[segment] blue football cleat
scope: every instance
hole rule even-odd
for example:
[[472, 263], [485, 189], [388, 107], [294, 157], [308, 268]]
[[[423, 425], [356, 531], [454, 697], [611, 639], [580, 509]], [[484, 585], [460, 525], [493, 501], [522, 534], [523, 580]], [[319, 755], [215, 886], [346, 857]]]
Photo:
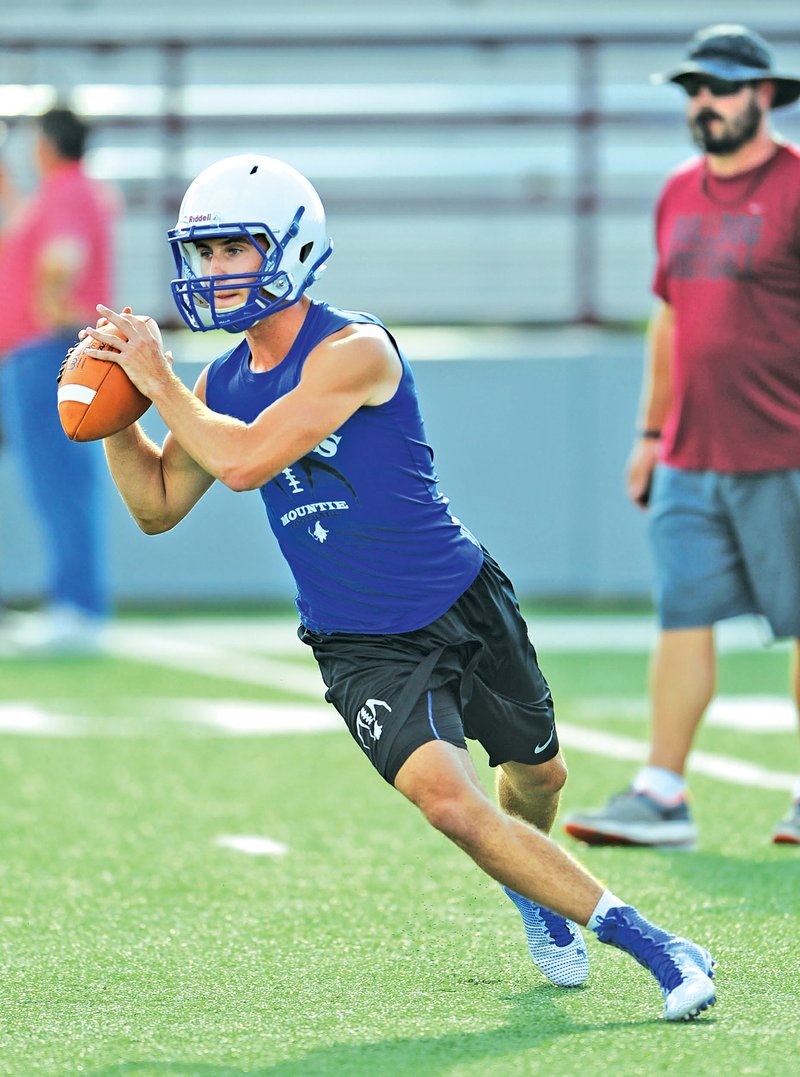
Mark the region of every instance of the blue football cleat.
[[667, 1021], [690, 1020], [715, 1002], [715, 990], [712, 980], [715, 961], [705, 949], [694, 943], [665, 931], [650, 923], [629, 905], [610, 909], [596, 930], [599, 940], [624, 950], [653, 975], [659, 984], [665, 999], [664, 1016]]

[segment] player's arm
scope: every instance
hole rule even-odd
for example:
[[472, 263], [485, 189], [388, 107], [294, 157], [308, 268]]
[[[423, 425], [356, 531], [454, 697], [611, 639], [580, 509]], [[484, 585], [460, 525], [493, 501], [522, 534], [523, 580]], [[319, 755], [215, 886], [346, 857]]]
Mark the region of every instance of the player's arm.
[[239, 432], [233, 452], [228, 445], [219, 466], [228, 466], [226, 483], [236, 489], [257, 488], [315, 448], [322, 441], [337, 430], [362, 406], [375, 406], [386, 402], [395, 394], [402, 375], [402, 367], [396, 351], [385, 331], [373, 325], [352, 325], [322, 342], [308, 357], [298, 386], [261, 413], [243, 434]]
[[[139, 424], [135, 424], [104, 440], [105, 453], [111, 475], [131, 515], [146, 534], [158, 534], [170, 529], [186, 516], [215, 480], [182, 447], [169, 431], [161, 448], [147, 437]], [[204, 399], [207, 368], [202, 373], [195, 387], [195, 392], [200, 400]]]
[[152, 400], [175, 439], [201, 468], [235, 491], [256, 489], [303, 456], [336, 430], [361, 406], [380, 404], [392, 398], [403, 371], [396, 352], [384, 330], [370, 325], [351, 325], [321, 343], [306, 360], [299, 385], [260, 414], [251, 424], [208, 410], [200, 396], [192, 394], [173, 373], [162, 351], [142, 324], [102, 308], [101, 312], [117, 325], [128, 339], [123, 342], [98, 330], [94, 335], [119, 349], [118, 354], [96, 353], [120, 364], [141, 391]]
[[[659, 440], [654, 432], [660, 432], [670, 410], [672, 399], [672, 360], [674, 329], [674, 313], [672, 307], [661, 301], [650, 321], [647, 335], [646, 354], [637, 431], [627, 470], [627, 485], [629, 498], [642, 506], [646, 505], [653, 471], [657, 463], [659, 451]], [[648, 432], [650, 436], [643, 436], [643, 432]]]

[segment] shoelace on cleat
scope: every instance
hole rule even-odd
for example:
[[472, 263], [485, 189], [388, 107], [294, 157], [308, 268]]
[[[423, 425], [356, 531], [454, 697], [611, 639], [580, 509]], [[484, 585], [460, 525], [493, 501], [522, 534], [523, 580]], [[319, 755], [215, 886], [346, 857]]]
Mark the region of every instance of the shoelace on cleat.
[[608, 940], [629, 953], [638, 963], [652, 972], [665, 992], [669, 993], [683, 982], [682, 973], [672, 957], [667, 951], [665, 943], [655, 939], [643, 929], [639, 923], [632, 922], [617, 909], [610, 909], [603, 921], [602, 927], [604, 936], [609, 927]]
[[563, 948], [575, 943], [580, 943], [580, 939], [576, 937], [565, 918], [549, 909], [521, 896], [507, 887], [503, 887], [506, 894], [510, 897], [521, 913], [526, 932], [531, 942], [539, 944], [542, 934], [546, 932], [550, 939], [557, 948]]
[[565, 947], [576, 941], [565, 919], [544, 906], [537, 906], [536, 910], [554, 943], [558, 947]]

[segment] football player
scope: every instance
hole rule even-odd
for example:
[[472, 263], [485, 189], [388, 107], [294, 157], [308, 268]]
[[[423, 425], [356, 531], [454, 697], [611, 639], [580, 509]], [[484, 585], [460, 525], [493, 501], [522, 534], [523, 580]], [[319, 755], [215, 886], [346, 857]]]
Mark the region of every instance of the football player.
[[[331, 251], [322, 203], [310, 182], [282, 161], [249, 153], [220, 161], [203, 171], [189, 187], [169, 238], [178, 272], [172, 288], [179, 312], [192, 330], [225, 329], [240, 338], [202, 372], [192, 393], [178, 380], [164, 351], [139, 321], [102, 306], [97, 311], [123, 333], [124, 343], [101, 328], [91, 333], [120, 349], [113, 357], [159, 411], [170, 432], [160, 448], [136, 424], [104, 441], [110, 470], [133, 517], [146, 533], [160, 533], [178, 524], [216, 480], [236, 491], [259, 490], [269, 522], [296, 581], [300, 638], [312, 649], [327, 687], [326, 698], [340, 712], [356, 743], [385, 780], [503, 887], [522, 915], [531, 955], [542, 972], [558, 986], [580, 986], [589, 975], [587, 949], [578, 924], [586, 925], [602, 940], [629, 952], [655, 976], [665, 997], [664, 1014], [670, 1020], [692, 1017], [714, 1002], [713, 960], [706, 949], [655, 926], [602, 885], [548, 837], [566, 776], [550, 694], [510, 582], [496, 562], [454, 514], [440, 490], [416, 395], [413, 373], [396, 340], [375, 316], [310, 299], [306, 292], [324, 270]], [[483, 791], [466, 742], [479, 742], [496, 768], [499, 806]]]

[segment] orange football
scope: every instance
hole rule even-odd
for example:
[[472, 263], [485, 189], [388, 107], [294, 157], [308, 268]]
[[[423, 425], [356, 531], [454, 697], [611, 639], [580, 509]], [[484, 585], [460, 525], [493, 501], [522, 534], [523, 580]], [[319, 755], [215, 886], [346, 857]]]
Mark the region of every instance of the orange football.
[[[73, 441], [84, 442], [102, 439], [120, 431], [140, 418], [152, 402], [134, 386], [122, 368], [115, 363], [87, 356], [84, 351], [89, 347], [98, 347], [104, 351], [108, 346], [86, 337], [69, 351], [60, 371], [58, 382], [58, 408], [60, 420], [65, 433]], [[158, 327], [152, 318], [137, 315], [147, 324], [151, 333], [161, 343]], [[119, 331], [113, 326], [105, 326], [106, 330], [118, 335]]]

